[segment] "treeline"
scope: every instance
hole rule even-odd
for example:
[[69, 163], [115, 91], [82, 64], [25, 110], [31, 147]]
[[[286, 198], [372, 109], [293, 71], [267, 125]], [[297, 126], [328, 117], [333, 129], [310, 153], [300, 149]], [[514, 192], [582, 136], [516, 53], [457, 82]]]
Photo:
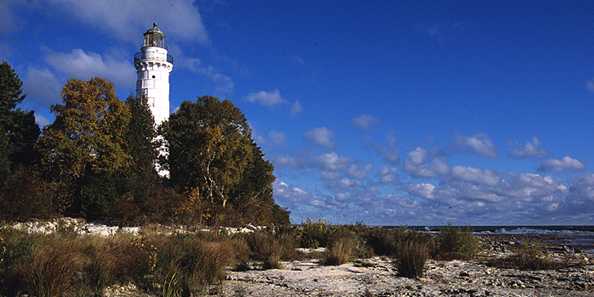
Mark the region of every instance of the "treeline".
[[[195, 102], [184, 102], [169, 120], [156, 129], [146, 99], [131, 97], [124, 101], [117, 99], [112, 83], [100, 78], [94, 78], [88, 81], [69, 80], [62, 89], [62, 103], [50, 107], [56, 120], [40, 131], [32, 111], [24, 111], [16, 107], [25, 99], [21, 81], [10, 65], [4, 62], [0, 66], [0, 220], [22, 220], [63, 216], [83, 217], [89, 220], [118, 224], [171, 223], [217, 225], [262, 224], [289, 224], [288, 212], [274, 203], [272, 184], [274, 180], [272, 164], [264, 159], [263, 153], [253, 140], [250, 128], [243, 113], [229, 101], [206, 96], [198, 98]], [[155, 169], [155, 165], [170, 171], [170, 179], [161, 178]], [[159, 154], [159, 147], [167, 147], [169, 159]]]

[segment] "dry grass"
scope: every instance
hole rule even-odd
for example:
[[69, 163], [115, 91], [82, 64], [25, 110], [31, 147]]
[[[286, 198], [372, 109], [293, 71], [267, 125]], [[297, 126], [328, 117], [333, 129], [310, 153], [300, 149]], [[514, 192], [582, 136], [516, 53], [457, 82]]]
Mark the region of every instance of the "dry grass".
[[436, 248], [435, 254], [436, 258], [440, 259], [449, 260], [458, 259], [463, 260], [467, 260], [475, 258], [481, 249], [479, 239], [473, 235], [470, 229], [462, 229], [449, 227], [441, 230], [438, 239], [437, 250]]
[[429, 250], [430, 248], [427, 241], [415, 239], [408, 239], [399, 243], [398, 250], [398, 257], [394, 262], [398, 271], [398, 275], [410, 278], [417, 278], [422, 277], [423, 273], [424, 273], [425, 263], [429, 256]]
[[[494, 259], [487, 262], [488, 265], [501, 268], [527, 270], [551, 270], [560, 268], [564, 265], [551, 259], [547, 254], [544, 248], [538, 244], [534, 243], [524, 243], [517, 248], [513, 256], [502, 258]], [[570, 266], [567, 262], [565, 266]]]
[[341, 265], [348, 262], [352, 260], [355, 254], [357, 247], [357, 243], [356, 238], [352, 237], [341, 237], [334, 241], [325, 256], [322, 262], [326, 265]]

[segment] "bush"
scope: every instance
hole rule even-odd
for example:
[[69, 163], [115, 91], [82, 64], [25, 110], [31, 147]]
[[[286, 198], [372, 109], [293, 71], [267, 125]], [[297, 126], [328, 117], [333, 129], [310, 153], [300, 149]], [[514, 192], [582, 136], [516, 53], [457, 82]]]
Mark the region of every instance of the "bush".
[[435, 252], [438, 259], [451, 260], [456, 259], [465, 260], [474, 259], [480, 250], [480, 242], [478, 238], [473, 235], [470, 229], [461, 229], [450, 227], [441, 230], [438, 239], [437, 249]]
[[78, 273], [83, 270], [84, 266], [87, 264], [87, 260], [81, 252], [80, 242], [69, 240], [62, 240], [58, 237], [45, 237], [35, 243], [33, 247], [30, 261], [20, 263], [16, 268], [18, 273], [25, 281], [25, 285], [26, 291], [32, 295], [39, 297], [70, 296], [75, 294], [79, 289], [84, 287]]
[[256, 233], [249, 234], [246, 239], [250, 252], [250, 258], [254, 260], [263, 262], [263, 269], [269, 269], [280, 268], [280, 263], [281, 257], [283, 253], [283, 247], [281, 243], [275, 238], [273, 234], [268, 233], [264, 232], [254, 232]]
[[401, 240], [404, 236], [406, 230], [402, 229], [391, 229], [375, 228], [371, 228], [364, 233], [363, 237], [366, 243], [371, 249], [375, 255], [382, 256], [394, 256], [394, 253], [397, 252], [398, 245]]
[[332, 233], [331, 227], [324, 221], [321, 220], [317, 221], [310, 220], [306, 220], [300, 227], [299, 232], [300, 246], [304, 248], [312, 248], [327, 247], [329, 243], [330, 237]]
[[523, 243], [515, 252], [512, 256], [492, 260], [487, 263], [488, 265], [503, 268], [513, 268], [523, 270], [549, 270], [561, 267], [561, 263], [556, 262], [551, 259], [540, 245], [536, 244]]
[[323, 261], [324, 265], [341, 265], [347, 262], [352, 260], [357, 248], [357, 240], [353, 237], [341, 237], [333, 242], [327, 252]]
[[225, 275], [224, 268], [231, 263], [233, 257], [231, 246], [224, 242], [206, 242], [196, 237], [181, 235], [175, 235], [172, 237], [162, 237], [157, 241], [158, 257], [156, 268], [156, 281], [158, 285], [153, 286], [153, 290], [159, 288], [170, 292], [179, 292], [182, 297], [196, 296], [205, 291], [209, 286], [218, 284], [223, 280]]
[[398, 275], [410, 278], [421, 278], [424, 272], [425, 263], [429, 255], [429, 246], [428, 241], [416, 239], [408, 239], [401, 242], [398, 247], [398, 257], [395, 263], [398, 271]]

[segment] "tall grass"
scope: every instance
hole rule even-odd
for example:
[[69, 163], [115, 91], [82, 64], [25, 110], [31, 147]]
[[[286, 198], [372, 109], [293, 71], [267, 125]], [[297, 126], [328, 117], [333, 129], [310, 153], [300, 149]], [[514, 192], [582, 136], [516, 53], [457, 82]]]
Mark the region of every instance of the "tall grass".
[[230, 240], [206, 241], [196, 236], [173, 235], [175, 236], [153, 235], [148, 237], [125, 235], [120, 234], [104, 238], [96, 236], [73, 236], [62, 234], [40, 235], [32, 235], [14, 231], [1, 230], [0, 235], [0, 296], [15, 296], [22, 294], [39, 297], [72, 296], [102, 296], [103, 289], [114, 284], [132, 282], [149, 292], [181, 297], [196, 296], [211, 286], [220, 284], [225, 275], [225, 267], [234, 261], [235, 257]]
[[556, 262], [550, 258], [542, 246], [536, 243], [522, 243], [515, 251], [513, 255], [503, 258], [494, 259], [487, 262], [488, 265], [502, 268], [511, 268], [523, 270], [549, 270], [556, 269], [563, 266], [560, 262]]
[[312, 248], [327, 247], [329, 243], [332, 232], [332, 227], [322, 220], [315, 221], [308, 219], [300, 226], [298, 235], [300, 242], [300, 246], [306, 248]]
[[356, 252], [357, 244], [355, 237], [341, 237], [336, 240], [332, 243], [323, 260], [324, 265], [341, 265], [352, 260]]
[[398, 271], [398, 275], [410, 278], [418, 278], [423, 276], [426, 262], [429, 256], [429, 246], [428, 241], [416, 239], [407, 239], [399, 243], [398, 248], [398, 257], [394, 262]]
[[435, 252], [435, 256], [440, 259], [449, 260], [457, 259], [464, 260], [474, 259], [479, 253], [481, 248], [479, 239], [473, 235], [470, 229], [463, 229], [451, 227], [448, 227], [441, 230], [438, 239], [437, 248]]

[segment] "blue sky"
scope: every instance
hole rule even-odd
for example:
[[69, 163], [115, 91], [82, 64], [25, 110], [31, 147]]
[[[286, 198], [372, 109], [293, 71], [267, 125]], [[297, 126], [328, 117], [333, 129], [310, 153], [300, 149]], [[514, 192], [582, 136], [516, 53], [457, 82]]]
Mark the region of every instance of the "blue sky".
[[53, 119], [47, 107], [60, 101], [59, 90], [68, 78], [86, 79], [97, 75], [113, 80], [122, 99], [134, 93], [135, 74], [131, 59], [141, 44], [142, 34], [155, 20], [165, 32], [175, 63], [171, 78], [171, 108], [202, 95], [214, 95], [232, 100], [247, 115], [257, 140], [275, 166], [275, 199], [290, 210], [295, 223], [307, 218], [320, 218], [339, 223], [365, 222], [371, 224], [592, 224], [594, 220], [594, 117], [594, 26], [592, 1], [376, 1], [217, 1], [213, 0], [191, 1], [90, 1], [68, 0], [28, 1], [5, 0], [0, 2], [0, 58], [11, 62], [24, 81], [28, 98], [22, 107], [36, 110], [41, 125]]

